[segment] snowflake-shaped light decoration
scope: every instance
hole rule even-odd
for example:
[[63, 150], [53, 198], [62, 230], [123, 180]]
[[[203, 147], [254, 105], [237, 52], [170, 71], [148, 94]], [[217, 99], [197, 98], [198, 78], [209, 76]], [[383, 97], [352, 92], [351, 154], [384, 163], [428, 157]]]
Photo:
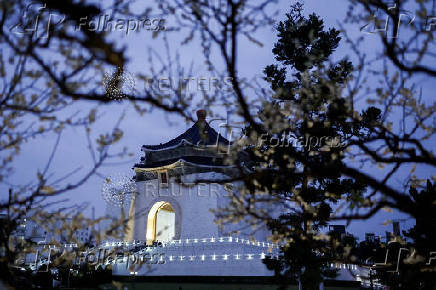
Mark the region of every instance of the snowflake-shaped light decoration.
[[110, 98], [116, 100], [120, 100], [130, 94], [133, 94], [135, 89], [135, 79], [133, 75], [129, 72], [120, 67], [117, 68], [105, 73], [103, 79], [103, 87], [104, 85], [106, 95]]
[[118, 207], [122, 207], [129, 203], [132, 195], [135, 192], [136, 188], [134, 181], [129, 177], [121, 174], [117, 174], [107, 177], [104, 181], [102, 187], [102, 196], [105, 201], [110, 204]]

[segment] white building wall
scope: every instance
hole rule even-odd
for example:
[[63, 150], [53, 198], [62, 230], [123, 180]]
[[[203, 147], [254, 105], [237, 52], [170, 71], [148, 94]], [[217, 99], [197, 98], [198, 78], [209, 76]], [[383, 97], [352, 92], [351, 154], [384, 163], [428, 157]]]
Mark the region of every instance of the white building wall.
[[[252, 227], [244, 223], [226, 225], [223, 230], [220, 230], [215, 222], [216, 218], [214, 213], [210, 210], [218, 210], [226, 206], [232, 193], [227, 191], [223, 185], [218, 182], [229, 177], [221, 173], [213, 172], [206, 173], [198, 173], [182, 176], [182, 182], [185, 186], [175, 182], [174, 177], [170, 179], [167, 187], [159, 186], [158, 179], [137, 182], [137, 194], [134, 198], [133, 210], [130, 214], [134, 218], [130, 224], [131, 231], [126, 236], [126, 240], [146, 240], [147, 222], [147, 218], [151, 208], [156, 202], [162, 201], [169, 202], [175, 210], [175, 239], [206, 238], [224, 236], [237, 236], [245, 238], [252, 237], [259, 241], [267, 241], [270, 233], [265, 225], [261, 226], [254, 231]], [[211, 183], [196, 184], [196, 180], [211, 180]], [[238, 186], [234, 183], [233, 190], [237, 190]], [[280, 210], [273, 210], [269, 211], [280, 213]], [[239, 232], [238, 236], [232, 232]]]
[[[229, 178], [223, 174], [214, 172], [199, 173], [182, 176], [182, 184], [192, 184], [188, 187], [179, 184], [171, 177], [168, 187], [159, 186], [158, 180], [141, 181], [136, 183], [137, 187], [137, 193], [134, 198], [131, 213], [132, 220], [131, 227], [132, 232], [127, 235], [131, 240], [146, 241], [147, 223], [148, 214], [154, 203], [162, 201], [169, 202], [174, 209], [175, 217], [175, 237], [173, 241], [163, 243], [163, 247], [146, 248], [142, 251], [149, 251], [162, 253], [165, 262], [154, 265], [140, 266], [133, 270], [124, 263], [113, 264], [113, 274], [122, 276], [137, 275], [166, 275], [199, 275], [222, 276], [269, 276], [274, 274], [268, 270], [262, 261], [265, 255], [271, 254], [277, 250], [276, 246], [272, 250], [272, 244], [268, 243], [267, 238], [270, 232], [265, 228], [259, 229], [253, 234], [251, 227], [243, 223], [227, 226], [222, 232], [215, 223], [215, 215], [212, 211], [226, 206], [231, 194], [217, 181]], [[196, 180], [212, 180], [206, 184], [195, 184]], [[229, 233], [234, 229], [242, 232], [238, 235]], [[257, 242], [251, 241], [252, 236]], [[232, 187], [237, 190], [237, 185]]]
[[[206, 173], [199, 173], [186, 175], [182, 177], [183, 186], [171, 178], [167, 187], [159, 186], [158, 180], [141, 181], [137, 183], [137, 194], [134, 199], [134, 210], [130, 212], [133, 219], [131, 226], [131, 232], [127, 234], [127, 240], [146, 240], [147, 220], [148, 214], [152, 206], [157, 202], [162, 201], [169, 202], [174, 209], [176, 222], [175, 227], [175, 239], [200, 238], [218, 237], [223, 235], [227, 236], [233, 231], [242, 231], [240, 236], [246, 238], [252, 235], [256, 240], [266, 241], [270, 232], [265, 227], [258, 229], [254, 233], [252, 228], [243, 223], [225, 226], [224, 232], [220, 230], [215, 222], [216, 218], [212, 211], [226, 206], [231, 194], [224, 187], [224, 185], [218, 183], [219, 180], [227, 179], [228, 177], [221, 173], [211, 172]], [[199, 184], [195, 184], [197, 180], [214, 180], [218, 182], [214, 182]], [[238, 187], [233, 186], [234, 190]]]
[[194, 184], [195, 179], [207, 179], [214, 175], [210, 173], [202, 173], [184, 176], [182, 181], [186, 186], [176, 183], [172, 177], [169, 181], [169, 185], [166, 187], [159, 186], [158, 180], [153, 180], [137, 182], [137, 195], [135, 196], [134, 217], [134, 222], [132, 227], [133, 233], [132, 238], [135, 240], [145, 240], [148, 214], [152, 206], [157, 202], [162, 201], [169, 202], [174, 209], [176, 222], [175, 229], [176, 234], [175, 239], [195, 238], [218, 237], [218, 226], [214, 223], [215, 217], [210, 209], [217, 209], [218, 197], [225, 194], [225, 190], [221, 185], [213, 184]]

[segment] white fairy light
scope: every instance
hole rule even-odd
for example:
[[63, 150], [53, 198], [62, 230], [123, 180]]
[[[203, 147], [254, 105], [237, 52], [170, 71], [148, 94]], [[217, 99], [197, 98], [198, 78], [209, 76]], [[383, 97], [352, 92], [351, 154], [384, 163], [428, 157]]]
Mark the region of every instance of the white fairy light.
[[205, 255], [203, 255], [205, 254], [201, 255], [201, 260], [204, 261], [205, 259]]
[[262, 259], [265, 259], [265, 254], [263, 251], [260, 255], [261, 260]]
[[135, 89], [135, 78], [130, 72], [126, 71], [122, 68], [119, 67], [117, 68], [105, 73], [103, 79], [103, 85], [105, 89], [107, 96], [112, 99], [116, 100], [120, 100], [130, 94], [133, 94]]
[[223, 256], [223, 260], [227, 260], [228, 258], [228, 254], [224, 254]]
[[247, 254], [247, 260], [252, 260], [253, 258], [253, 254]]
[[131, 197], [133, 192], [135, 192], [136, 188], [135, 182], [131, 178], [121, 174], [116, 174], [106, 178], [102, 186], [102, 196], [104, 200], [108, 203], [117, 207], [122, 207], [127, 204], [129, 204]]
[[195, 257], [196, 256], [190, 256], [189, 259], [190, 257], [190, 261], [194, 261]]
[[240, 254], [236, 254], [235, 257], [236, 260], [240, 260]]
[[214, 255], [211, 255], [213, 261], [217, 260], [216, 259], [216, 254], [212, 254]]

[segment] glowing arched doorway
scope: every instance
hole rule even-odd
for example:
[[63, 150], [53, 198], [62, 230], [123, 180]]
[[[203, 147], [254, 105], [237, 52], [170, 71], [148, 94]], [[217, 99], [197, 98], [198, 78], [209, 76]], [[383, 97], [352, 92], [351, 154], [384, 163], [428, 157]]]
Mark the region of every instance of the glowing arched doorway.
[[148, 215], [147, 224], [147, 232], [146, 234], [147, 244], [151, 244], [155, 241], [168, 241], [173, 239], [175, 235], [175, 212], [173, 208], [170, 203], [163, 201], [159, 201], [154, 204], [151, 208]]

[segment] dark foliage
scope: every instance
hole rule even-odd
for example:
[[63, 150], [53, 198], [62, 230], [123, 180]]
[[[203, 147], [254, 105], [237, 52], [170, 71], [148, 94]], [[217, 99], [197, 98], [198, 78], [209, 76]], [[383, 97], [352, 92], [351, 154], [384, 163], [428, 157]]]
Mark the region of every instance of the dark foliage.
[[[278, 25], [278, 40], [272, 52], [283, 67], [274, 64], [265, 68], [264, 72], [267, 80], [276, 94], [276, 99], [272, 104], [276, 109], [259, 113], [264, 123], [279, 115], [284, 119], [289, 118], [289, 127], [278, 133], [270, 133], [274, 136], [292, 136], [293, 140], [306, 140], [307, 136], [317, 141], [317, 145], [303, 142], [302, 146], [274, 146], [275, 141], [267, 140], [262, 149], [272, 170], [265, 172], [262, 177], [257, 177], [258, 183], [271, 184], [269, 191], [282, 196], [288, 210], [277, 219], [269, 222], [269, 226], [273, 232], [283, 237], [288, 243], [282, 247], [279, 262], [269, 259], [265, 262], [269, 268], [275, 270], [277, 274], [302, 283], [304, 289], [316, 289], [321, 281], [335, 276], [335, 271], [329, 267], [331, 262], [342, 258], [345, 246], [351, 248], [354, 242], [338, 243], [338, 237], [320, 238], [320, 232], [328, 223], [335, 203], [342, 197], [358, 198], [365, 189], [364, 185], [340, 174], [343, 156], [342, 142], [346, 142], [352, 136], [366, 136], [369, 131], [367, 125], [377, 121], [380, 112], [373, 107], [362, 113], [362, 122], [356, 124], [347, 121], [346, 117], [349, 110], [347, 103], [340, 95], [341, 87], [350, 77], [353, 67], [349, 61], [344, 60], [334, 65], [325, 64], [329, 57], [338, 46], [340, 41], [339, 32], [334, 29], [324, 30], [323, 22], [317, 15], [303, 16], [301, 3], [292, 6], [286, 20]], [[299, 117], [280, 115], [280, 103], [290, 102], [301, 109]], [[286, 155], [297, 156], [296, 160], [290, 163]], [[292, 71], [296, 72], [288, 82], [287, 74]], [[326, 136], [334, 138], [335, 142], [326, 141]], [[262, 162], [263, 156], [258, 158], [258, 163]]]

